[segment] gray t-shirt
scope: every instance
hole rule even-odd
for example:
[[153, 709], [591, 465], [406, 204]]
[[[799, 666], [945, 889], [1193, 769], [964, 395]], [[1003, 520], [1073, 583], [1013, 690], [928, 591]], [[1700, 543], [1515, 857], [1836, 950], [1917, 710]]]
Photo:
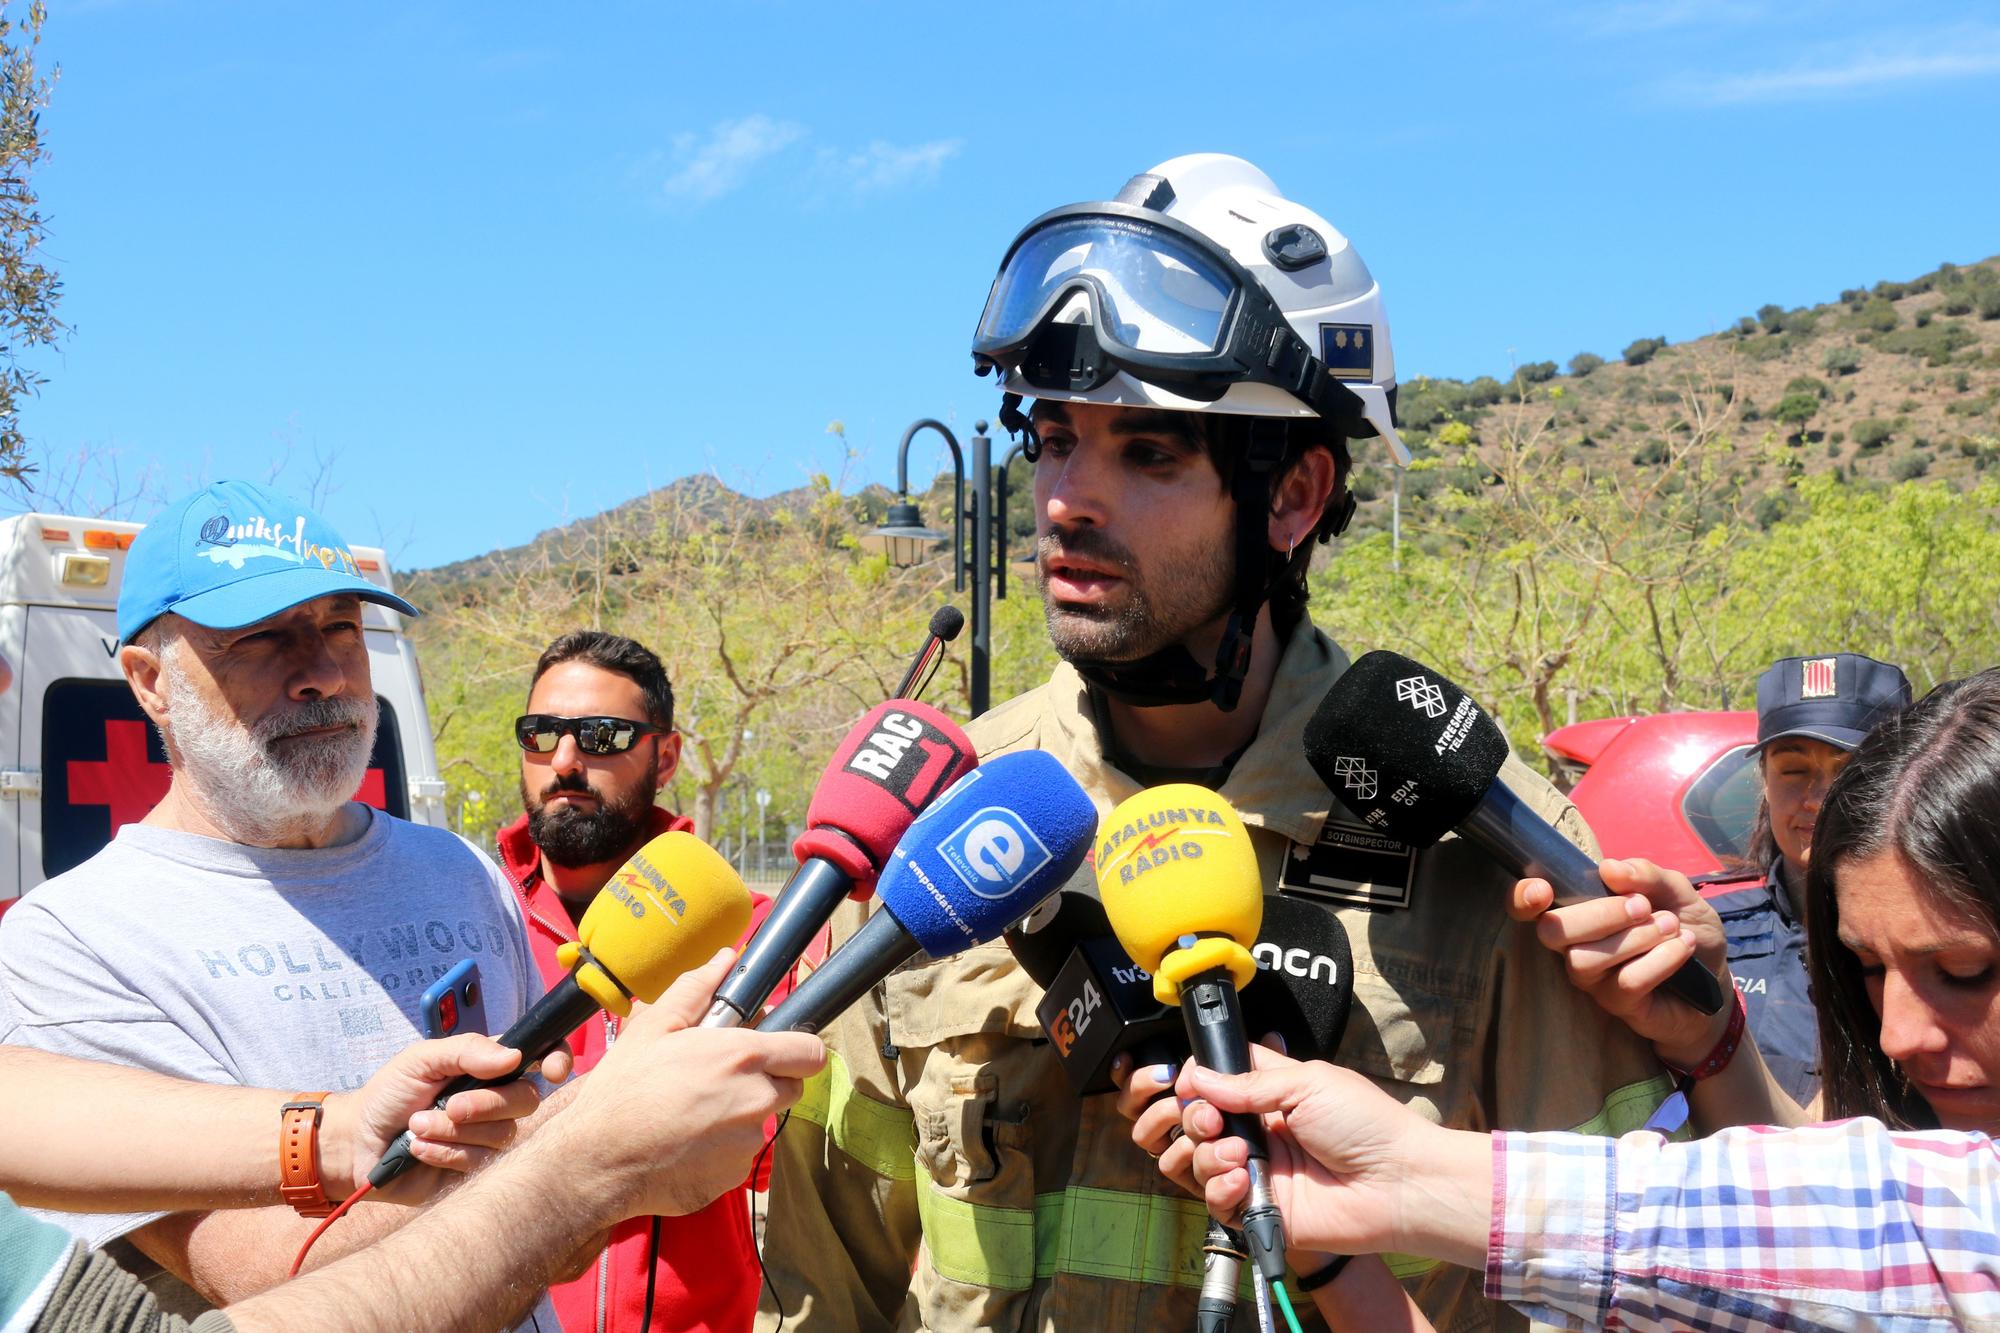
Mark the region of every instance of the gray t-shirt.
[[[132, 823], [87, 862], [31, 891], [0, 920], [0, 1041], [198, 1080], [291, 1091], [352, 1090], [421, 1033], [420, 997], [427, 986], [464, 957], [479, 962], [491, 1030], [504, 1031], [542, 992], [515, 898], [496, 865], [457, 835], [372, 812], [366, 833], [347, 845], [317, 850], [267, 849]], [[43, 1215], [95, 1246], [155, 1220], [161, 1214]]]

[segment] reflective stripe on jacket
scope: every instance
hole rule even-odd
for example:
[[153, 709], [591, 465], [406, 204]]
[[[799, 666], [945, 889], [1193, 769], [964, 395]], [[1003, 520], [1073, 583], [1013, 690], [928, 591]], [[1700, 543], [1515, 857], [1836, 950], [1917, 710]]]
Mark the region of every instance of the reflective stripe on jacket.
[[[999, 943], [898, 971], [823, 1033], [834, 1058], [811, 1085], [776, 1146], [765, 1260], [788, 1326], [801, 1330], [1192, 1328], [1205, 1223], [1200, 1206], [1163, 1179], [1107, 1096], [1078, 1101], [1034, 1017], [1040, 991]], [[1505, 916], [1506, 874], [1457, 838], [1413, 857], [1343, 820], [1328, 828], [1330, 794], [1303, 759], [1301, 729], [1348, 659], [1305, 623], [1286, 645], [1261, 731], [1220, 789], [1248, 825], [1268, 884], [1336, 910], [1353, 943], [1356, 1003], [1338, 1057], [1432, 1119], [1467, 1128], [1583, 1128], [1612, 1134], [1640, 1126], [1670, 1087], [1650, 1049], [1566, 981], [1561, 962]], [[1139, 787], [1104, 759], [1091, 695], [1066, 664], [1047, 683], [977, 720], [968, 730], [984, 755], [1041, 747], [1063, 761], [1105, 812]], [[1480, 1274], [1421, 1262], [1392, 1260], [1440, 1331], [1523, 1325], [1523, 1319], [1480, 1295]], [[1504, 779], [1581, 845], [1595, 846], [1575, 810], [1544, 781], [1510, 758]], [[836, 918], [836, 942], [860, 927], [868, 908], [848, 903]], [[758, 1327], [774, 1329], [779, 1313], [767, 1288]], [[1088, 865], [1069, 887], [1094, 892]], [[1246, 1301], [1236, 1327], [1255, 1326]]]

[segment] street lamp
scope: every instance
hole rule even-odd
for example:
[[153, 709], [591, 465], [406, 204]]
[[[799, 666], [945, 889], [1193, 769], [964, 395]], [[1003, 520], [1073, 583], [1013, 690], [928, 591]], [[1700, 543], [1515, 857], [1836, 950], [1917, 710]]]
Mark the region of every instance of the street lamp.
[[[931, 429], [943, 437], [953, 458], [954, 510], [952, 535], [954, 589], [963, 591], [971, 580], [971, 714], [976, 717], [986, 711], [990, 702], [990, 624], [989, 591], [997, 577], [999, 598], [1005, 598], [1005, 464], [997, 473], [992, 464], [987, 421], [975, 421], [971, 442], [973, 459], [969, 471], [959, 444], [945, 424], [927, 417], [910, 425], [898, 449], [898, 502], [890, 507], [885, 525], [862, 539], [864, 548], [884, 554], [899, 568], [917, 564], [928, 547], [946, 539], [943, 532], [924, 527], [916, 505], [910, 501], [907, 469], [910, 444], [919, 433]], [[997, 560], [994, 527], [999, 524]], [[965, 531], [968, 517], [971, 521], [970, 542]], [[1018, 445], [1005, 460], [1011, 462]]]

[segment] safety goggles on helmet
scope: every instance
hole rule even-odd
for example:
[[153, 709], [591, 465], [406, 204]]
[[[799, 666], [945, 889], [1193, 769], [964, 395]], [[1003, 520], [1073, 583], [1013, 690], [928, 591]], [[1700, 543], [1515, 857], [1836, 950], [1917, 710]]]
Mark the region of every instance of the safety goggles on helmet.
[[[1320, 416], [1341, 422], [1360, 415], [1360, 403], [1346, 387], [1325, 374], [1323, 364], [1254, 275], [1197, 230], [1158, 211], [1117, 202], [1061, 207], [1037, 218], [1017, 237], [1003, 260], [975, 334], [972, 352], [979, 373], [1016, 371], [1029, 386], [1046, 390], [1080, 392], [1099, 388], [1121, 372], [1200, 401], [1215, 401], [1237, 383], [1267, 383], [1290, 393]], [[1323, 246], [1301, 264], [1325, 256]]]
[[515, 731], [518, 744], [527, 753], [549, 754], [557, 749], [563, 736], [573, 736], [582, 752], [599, 757], [626, 752], [644, 735], [664, 733], [665, 729], [646, 723], [608, 716], [578, 717], [538, 714], [529, 714], [516, 718]]

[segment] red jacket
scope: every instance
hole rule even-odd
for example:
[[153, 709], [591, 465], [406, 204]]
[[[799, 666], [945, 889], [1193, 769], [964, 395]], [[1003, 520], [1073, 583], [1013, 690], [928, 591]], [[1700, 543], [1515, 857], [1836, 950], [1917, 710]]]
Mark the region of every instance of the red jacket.
[[[693, 1215], [661, 1218], [652, 1328], [653, 1333], [743, 1333], [752, 1327], [761, 1279], [748, 1212], [747, 1190], [736, 1188]], [[550, 1288], [550, 1295], [566, 1333], [638, 1333], [645, 1320], [646, 1261], [651, 1239], [651, 1219], [636, 1217], [618, 1225], [597, 1264], [578, 1279]], [[539, 851], [528, 834], [525, 813], [496, 836], [502, 862], [526, 915], [530, 944], [545, 985], [552, 985], [567, 972], [556, 962], [556, 947], [577, 937], [557, 892], [540, 876]], [[583, 1023], [569, 1038], [578, 1074], [592, 1069], [616, 1036], [618, 1019], [604, 1012]], [[673, 830], [692, 830], [692, 821], [656, 807], [648, 839]], [[752, 932], [770, 911], [770, 899], [753, 893]]]

